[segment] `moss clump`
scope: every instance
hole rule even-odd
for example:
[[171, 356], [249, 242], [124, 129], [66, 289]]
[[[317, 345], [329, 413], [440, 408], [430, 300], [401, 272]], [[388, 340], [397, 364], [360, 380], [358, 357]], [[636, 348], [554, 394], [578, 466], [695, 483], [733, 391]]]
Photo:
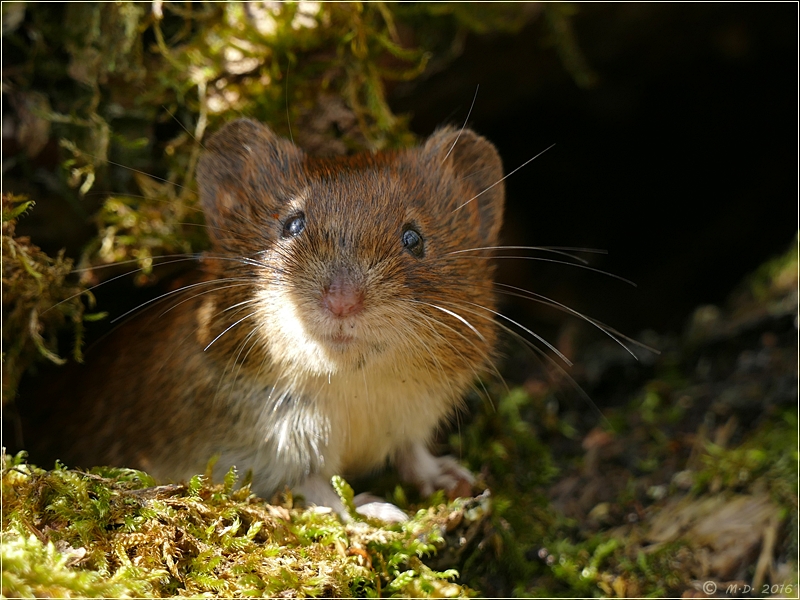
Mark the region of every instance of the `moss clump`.
[[[759, 303], [766, 304], [775, 299], [785, 296], [787, 291], [796, 290], [798, 283], [798, 258], [800, 254], [800, 231], [785, 253], [766, 262], [747, 278], [743, 287], [750, 297], [751, 301]], [[742, 295], [737, 295], [736, 299], [739, 303], [743, 303]]]
[[[145, 577], [134, 577], [130, 569], [121, 570], [112, 579], [97, 570], [72, 568], [83, 558], [83, 548], [77, 550], [69, 546], [42, 542], [35, 534], [27, 532], [24, 528], [11, 528], [2, 534], [2, 546], [1, 555], [3, 564], [2, 581], [2, 592], [5, 597], [103, 597], [107, 598], [122, 597], [151, 597], [152, 584]], [[158, 578], [158, 574], [148, 574]]]
[[[335, 515], [293, 508], [290, 499], [274, 506], [252, 496], [247, 485], [236, 488], [236, 472], [232, 471], [217, 485], [198, 475], [185, 485], [156, 486], [150, 477], [135, 470], [106, 468], [84, 473], [59, 466], [48, 472], [25, 463], [23, 454], [3, 457], [2, 485], [3, 501], [2, 544], [4, 596], [32, 596], [159, 597], [195, 595], [272, 597], [278, 595], [360, 597], [390, 596], [459, 597], [472, 595], [469, 589], [452, 582], [458, 573], [453, 570], [434, 571], [422, 561], [443, 547], [449, 523], [463, 521], [470, 502], [462, 501], [421, 510], [405, 524], [388, 527], [355, 519], [344, 525]], [[349, 487], [340, 481], [340, 490]]]
[[22, 196], [5, 193], [2, 197], [2, 229], [3, 341], [3, 371], [2, 394], [4, 403], [14, 398], [21, 373], [38, 360], [43, 359], [61, 365], [67, 361], [59, 355], [55, 333], [67, 322], [71, 322], [74, 334], [72, 356], [80, 362], [82, 355], [83, 321], [102, 316], [95, 314], [86, 314], [83, 297], [91, 307], [94, 299], [89, 291], [70, 278], [73, 263], [60, 252], [54, 258], [47, 255], [28, 238], [16, 236], [16, 222], [34, 203]]
[[767, 419], [738, 446], [730, 449], [707, 440], [705, 451], [698, 459], [699, 465], [694, 478], [693, 492], [700, 493], [707, 491], [716, 492], [727, 490], [740, 492], [750, 490], [757, 479], [767, 483], [767, 488], [776, 500], [793, 512], [797, 513], [798, 484], [797, 480], [798, 454], [798, 421], [796, 411], [786, 411]]

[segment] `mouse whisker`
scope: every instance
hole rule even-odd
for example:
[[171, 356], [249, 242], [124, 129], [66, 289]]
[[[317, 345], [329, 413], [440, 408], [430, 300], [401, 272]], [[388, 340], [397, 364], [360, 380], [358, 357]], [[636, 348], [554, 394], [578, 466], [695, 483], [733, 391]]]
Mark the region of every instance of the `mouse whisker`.
[[[214, 403], [219, 400], [223, 382], [227, 382], [228, 380], [226, 376], [228, 373], [232, 373], [232, 368], [235, 368], [236, 362], [238, 358], [234, 360], [233, 353], [231, 353], [225, 367], [219, 377], [217, 383], [214, 395]], [[239, 343], [238, 347], [240, 352], [249, 337], [259, 328], [255, 325], [248, 334], [243, 341]], [[229, 386], [228, 402], [230, 402], [236, 386], [234, 384]], [[232, 382], [236, 382], [236, 377], [232, 377], [230, 381]], [[219, 317], [222, 312], [215, 314], [215, 317]], [[233, 366], [230, 364], [233, 359]]]
[[[448, 345], [459, 357], [474, 375], [474, 380], [470, 383], [470, 387], [494, 409], [494, 404], [490, 395], [473, 364], [457, 349], [455, 345], [439, 332], [430, 321], [453, 332], [463, 339], [473, 347], [502, 383], [506, 390], [511, 393], [507, 383], [489, 354], [485, 349], [479, 347], [476, 343], [461, 332], [431, 315], [418, 314], [428, 322], [426, 324], [434, 335]], [[438, 364], [443, 377], [445, 373], [434, 353], [430, 355]], [[480, 389], [475, 385], [475, 381], [479, 382], [482, 389]], [[421, 343], [425, 344], [426, 340], [421, 340]], [[452, 385], [448, 386], [452, 389]]]
[[[124, 202], [129, 208], [135, 209], [134, 204], [139, 204], [152, 203], [164, 205], [171, 207], [175, 206], [180, 200], [176, 198], [161, 198], [128, 192], [100, 191], [96, 192], [89, 192], [84, 196], [88, 197], [97, 197], [101, 198], [103, 202], [113, 199]], [[203, 209], [185, 202], [179, 205], [181, 209], [195, 214], [204, 215]], [[202, 226], [202, 223], [180, 222], [175, 225], [195, 225]]]
[[[116, 317], [109, 322], [114, 323], [139, 310], [151, 304], [156, 303], [162, 300], [179, 293], [202, 286], [216, 285], [231, 281], [249, 281], [245, 279], [228, 278], [221, 280], [205, 281], [189, 284], [180, 288], [165, 293], [144, 302]], [[229, 287], [245, 287], [248, 283], [243, 283], [236, 286], [226, 286], [222, 288], [216, 288], [209, 291], [215, 291]], [[159, 316], [162, 316], [183, 302], [192, 299], [193, 297], [182, 301], [165, 311]]]
[[[163, 255], [153, 256], [148, 258], [155, 264], [145, 267], [141, 267], [118, 275], [111, 279], [103, 281], [87, 289], [87, 291], [91, 291], [103, 284], [145, 270], [145, 269], [188, 261], [198, 261], [205, 257], [216, 260], [235, 262], [247, 265], [260, 267], [267, 266], [266, 263], [247, 257], [234, 257], [207, 252], [203, 253], [190, 253]], [[143, 258], [136, 258], [120, 261], [115, 261], [110, 263], [72, 269], [70, 273], [76, 274], [113, 268], [128, 264], [141, 262]]]
[[611, 327], [568, 306], [541, 294], [510, 285], [496, 282], [493, 285], [497, 288], [507, 288], [494, 290], [500, 294], [520, 298], [555, 308], [557, 310], [577, 317], [589, 323], [604, 333], [625, 349], [630, 355], [639, 360], [637, 356], [620, 340], [615, 335], [645, 349], [654, 352], [658, 354], [658, 351], [642, 343], [619, 332]]
[[[221, 311], [223, 313], [244, 306], [252, 304], [258, 304], [259, 300], [256, 298], [250, 298], [250, 299], [234, 304], [226, 308]], [[230, 287], [236, 287], [234, 286], [227, 286]]]
[[506, 179], [555, 146], [555, 144], [552, 144], [504, 176], [468, 200], [457, 207], [451, 212], [456, 212], [468, 204], [493, 188], [501, 183]]
[[481, 259], [485, 260], [506, 259], [526, 260], [544, 262], [564, 265], [583, 269], [601, 274], [611, 278], [616, 279], [633, 287], [638, 287], [636, 283], [623, 277], [610, 272], [583, 264], [541, 257], [525, 256], [511, 256], [505, 255], [483, 256], [472, 256], [464, 254], [459, 256], [451, 256], [450, 259], [458, 258], [469, 259]]
[[[87, 293], [90, 293], [100, 287], [142, 271], [148, 268], [180, 263], [186, 261], [197, 261], [201, 255], [193, 254], [182, 255], [179, 254], [160, 257], [153, 257], [153, 261], [162, 258], [169, 258], [150, 267], [142, 267], [135, 269], [116, 275], [98, 283], [80, 292], [71, 295], [51, 305], [41, 313], [43, 315], [70, 300]], [[127, 261], [122, 261], [105, 265], [77, 269], [73, 269], [71, 273], [80, 273], [97, 269], [114, 267], [120, 265], [132, 262], [137, 262], [141, 259], [132, 259]], [[251, 266], [265, 267], [266, 265], [255, 261], [251, 264], [247, 259], [226, 257], [224, 256], [214, 256], [214, 260], [225, 260]], [[140, 308], [138, 307], [121, 316], [124, 316]], [[143, 304], [148, 304], [157, 299], [153, 299]], [[118, 316], [115, 320], [122, 318]]]
[[[460, 337], [472, 346], [500, 380], [508, 393], [510, 393], [510, 389], [505, 379], [500, 372], [490, 353], [483, 348], [479, 347], [476, 343], [463, 333], [445, 323], [441, 320], [429, 315], [419, 314], [427, 321], [432, 321], [438, 325], [446, 328]], [[458, 354], [466, 366], [468, 366], [475, 376], [475, 379], [480, 382], [484, 394], [473, 385], [476, 392], [480, 395], [485, 395], [490, 405], [494, 406], [490, 394], [481, 380], [479, 374], [463, 354], [432, 325], [428, 322], [427, 324], [432, 332], [437, 335], [440, 339], [449, 345], [452, 350]]]
[[498, 317], [507, 321], [541, 342], [558, 356], [563, 361], [569, 366], [572, 367], [572, 363], [567, 357], [548, 341], [528, 328], [522, 325], [516, 321], [499, 312], [472, 302], [466, 302], [467, 304], [491, 313]]
[[[202, 142], [202, 135], [204, 131], [205, 127], [199, 123], [198, 124], [199, 133], [197, 129], [194, 133], [187, 128], [176, 116], [166, 106], [162, 105], [162, 107], [172, 118], [203, 150], [208, 150]], [[204, 118], [201, 115], [200, 119]]]
[[[472, 340], [462, 332], [446, 324], [442, 319], [438, 319], [431, 315], [427, 315], [427, 317], [437, 323], [458, 335], [472, 346], [486, 363], [490, 365], [492, 369], [499, 378], [504, 381], [502, 376], [491, 357], [491, 353], [486, 350], [485, 347], [480, 347]], [[456, 308], [460, 308], [460, 305], [450, 303]], [[458, 351], [453, 347], [454, 350]]]
[[[97, 160], [101, 160], [107, 164], [122, 168], [131, 172], [143, 175], [145, 176], [173, 186], [192, 195], [196, 195], [195, 191], [189, 187], [179, 184], [175, 182], [146, 172], [108, 159], [101, 159], [97, 156], [87, 153], [83, 153], [89, 157]], [[202, 213], [202, 209], [192, 208]]]
[[602, 322], [543, 295], [511, 285], [500, 283], [495, 283], [496, 287], [506, 288], [497, 292], [507, 295], [518, 297], [550, 306], [558, 310], [575, 316], [591, 324], [615, 341], [638, 361], [638, 357], [620, 340], [623, 339], [645, 350], [652, 352], [660, 355], [660, 351], [624, 334]]
[[[482, 319], [494, 322], [498, 327], [522, 342], [525, 346], [534, 351], [536, 354], [545, 358], [555, 366], [559, 365], [543, 350], [537, 346], [531, 341], [510, 327], [496, 321], [495, 317], [462, 307], [462, 309]], [[498, 313], [480, 305], [475, 304], [474, 306], [491, 313], [496, 316]], [[552, 346], [538, 336], [534, 336], [544, 343], [552, 350]], [[555, 352], [558, 353], [557, 349]]]
[[214, 338], [203, 350], [205, 352], [218, 340], [226, 333], [245, 320], [257, 314], [255, 311], [251, 313], [240, 319], [228, 327], [221, 333]]
[[547, 246], [527, 246], [505, 245], [499, 246], [491, 246], [462, 249], [450, 252], [446, 256], [471, 252], [493, 250], [525, 250], [549, 252], [565, 256], [583, 264], [588, 265], [588, 261], [571, 253], [573, 252], [588, 252], [600, 254], [608, 254], [605, 250], [582, 248], [557, 247]]
[[[244, 338], [240, 344], [239, 349], [233, 361], [233, 369], [231, 370], [232, 380], [237, 381], [240, 375], [250, 353], [258, 344], [259, 340], [255, 335], [259, 329], [257, 323]], [[247, 351], [241, 361], [239, 360], [244, 349], [250, 341], [252, 338], [252, 340]], [[233, 394], [233, 386], [231, 386], [230, 394]], [[236, 368], [238, 362], [238, 369]]]
[[469, 180], [482, 173], [492, 170], [494, 168], [490, 165], [483, 167], [471, 171], [457, 178], [457, 181], [465, 181]]
[[[160, 266], [163, 264], [172, 264], [177, 262], [193, 260], [197, 260], [201, 257], [199, 253], [178, 253], [176, 254], [162, 255], [150, 257], [152, 261], [159, 261], [163, 259], [174, 259], [169, 261], [152, 265], [154, 266]], [[140, 262], [142, 258], [136, 258], [120, 261], [115, 261], [110, 263], [72, 269], [70, 273], [81, 273], [112, 268], [127, 264]], [[144, 267], [136, 270], [124, 273], [123, 276], [132, 274], [144, 269]]]
[[240, 257], [237, 261], [244, 265], [262, 268], [271, 269], [272, 267], [268, 264], [262, 261], [247, 257]]
[[[542, 349], [538, 347], [529, 340], [511, 328], [501, 323], [495, 321], [498, 327], [523, 343], [524, 347], [533, 352], [533, 356], [538, 360], [545, 359], [550, 366], [558, 371], [558, 372], [582, 398], [592, 409], [605, 424], [609, 429], [614, 430], [612, 425], [591, 398], [565, 369]], [[485, 319], [494, 320], [492, 316], [486, 315], [464, 309], [470, 312]], [[498, 316], [498, 314], [494, 311], [478, 305], [474, 305], [477, 307]], [[549, 348], [554, 349], [551, 345], [546, 342], [544, 342]], [[544, 341], [540, 336], [534, 336], [541, 341]], [[564, 356], [556, 350], [555, 352], [561, 356]], [[566, 361], [569, 366], [573, 366], [570, 362]]]
[[[94, 285], [80, 292], [73, 294], [42, 311], [42, 315], [64, 303], [72, 299], [91, 292], [99, 287], [128, 276], [146, 269], [142, 267], [115, 276]], [[159, 263], [159, 266], [170, 264], [178, 263], [189, 260], [195, 260], [198, 258], [194, 255], [189, 255], [182, 258]], [[71, 272], [78, 273], [87, 270], [91, 270], [91, 268], [86, 269], [76, 269]], [[125, 263], [115, 263], [105, 266], [109, 267]], [[128, 263], [133, 261], [124, 261]]]
[[[173, 356], [182, 346], [188, 340], [196, 336], [202, 325], [197, 325], [191, 329], [188, 334], [183, 337], [180, 342], [176, 343], [174, 350], [170, 353], [169, 357]], [[182, 300], [179, 304], [203, 295], [218, 290], [211, 290], [192, 295], [190, 298]], [[223, 311], [219, 311], [210, 318], [218, 318], [222, 315]], [[189, 288], [185, 287], [178, 290], [174, 292], [188, 292]], [[158, 368], [159, 373], [163, 367], [165, 363], [162, 363]], [[219, 280], [215, 281], [210, 281], [205, 283], [219, 283]], [[178, 304], [167, 309], [164, 314], [176, 306]], [[155, 308], [152, 305], [148, 310]], [[159, 302], [165, 302], [164, 298]], [[230, 279], [226, 279], [223, 282]]]
[[[421, 324], [425, 327], [423, 331], [416, 328], [409, 328], [401, 340], [394, 336], [392, 342], [399, 343], [407, 343], [420, 348], [428, 349], [434, 346], [436, 341], [440, 341], [444, 339], [442, 334], [432, 323], [439, 323], [436, 319], [423, 310], [415, 311], [415, 316], [424, 320]], [[445, 372], [434, 352], [427, 352], [426, 356], [435, 362], [440, 373], [444, 374]], [[424, 363], [429, 375], [431, 375], [430, 366], [427, 361]], [[409, 299], [412, 303], [417, 301]]]
[[[473, 369], [471, 364], [467, 362], [463, 355], [436, 327], [438, 325], [456, 334], [478, 351], [484, 359], [488, 359], [488, 354], [483, 350], [472, 340], [468, 336], [447, 324], [442, 320], [430, 315], [426, 315], [422, 313], [417, 314], [424, 319], [430, 331], [441, 341], [449, 345], [465, 362], [477, 377], [477, 372]], [[425, 343], [425, 340], [420, 339], [420, 342]]]
[[[250, 287], [250, 282], [230, 285], [224, 285], [189, 295], [174, 304], [162, 312], [157, 318], [161, 318], [174, 309], [185, 303], [205, 295], [220, 292], [229, 289], [240, 287]], [[148, 308], [148, 310], [153, 308], [162, 302], [166, 301], [167, 296], [181, 292], [188, 292], [196, 287], [197, 284], [183, 287], [164, 295], [152, 306]], [[248, 281], [231, 278], [226, 278], [224, 279], [206, 282], [201, 282], [209, 285], [237, 281]], [[183, 343], [200, 330], [200, 324], [193, 329], [191, 334], [185, 337], [181, 343]], [[211, 318], [219, 318], [221, 315], [232, 307], [227, 308], [214, 314]], [[241, 305], [245, 305], [256, 302], [252, 301], [239, 303]], [[132, 310], [137, 310], [144, 305], [142, 305]]]
[[[556, 370], [562, 379], [566, 381], [573, 389], [592, 410], [610, 431], [616, 431], [614, 427], [592, 399], [566, 370], [545, 352], [517, 333], [507, 326], [500, 325], [501, 328], [524, 342], [524, 346], [533, 352], [532, 355], [537, 361], [545, 360], [552, 368]], [[552, 382], [556, 383], [559, 381], [550, 375], [548, 377]]]
[[[437, 327], [443, 327], [458, 335], [476, 349], [480, 354], [482, 350], [470, 339], [461, 332], [445, 323], [434, 316], [421, 312], [417, 314], [423, 318], [427, 330], [437, 339], [446, 344], [454, 351], [462, 362], [474, 374], [474, 379], [469, 386], [474, 389], [479, 396], [486, 399], [490, 406], [494, 407], [490, 394], [481, 380], [475, 367], [454, 344], [447, 339]], [[435, 362], [442, 380], [446, 381], [452, 394], [457, 397], [459, 396], [447, 375], [447, 372], [438, 357], [436, 352], [432, 352], [428, 355]], [[425, 339], [420, 333], [415, 332], [415, 336], [420, 344], [424, 347], [429, 347], [429, 340]], [[485, 359], [487, 364], [491, 365], [496, 371], [496, 367], [487, 355]], [[483, 394], [474, 383], [477, 379], [483, 389]], [[462, 396], [459, 400], [459, 405], [463, 406], [464, 401]], [[454, 411], [454, 418], [458, 419], [459, 411]]]
[[437, 305], [417, 300], [412, 302], [425, 305], [441, 311], [455, 318], [463, 323], [477, 335], [481, 341], [486, 341], [483, 335], [471, 324], [465, 319], [459, 315], [449, 310]]
[[177, 225], [191, 227], [197, 227], [202, 228], [208, 230], [212, 230], [216, 232], [220, 232], [229, 234], [243, 241], [247, 241], [247, 238], [239, 232], [237, 232], [234, 230], [224, 228], [206, 223], [179, 222], [175, 224]]
[[468, 122], [470, 116], [475, 104], [477, 97], [479, 89], [479, 83], [476, 87], [475, 93], [466, 118], [456, 138], [450, 147], [444, 158], [440, 164], [444, 164], [459, 140]]
[[512, 328], [502, 323], [497, 322], [493, 317], [486, 315], [481, 315], [475, 311], [475, 316], [480, 316], [488, 320], [494, 320], [498, 327], [514, 338], [522, 342], [525, 347], [535, 352], [537, 357], [545, 357], [549, 362], [554, 363], [555, 361], [541, 348]]

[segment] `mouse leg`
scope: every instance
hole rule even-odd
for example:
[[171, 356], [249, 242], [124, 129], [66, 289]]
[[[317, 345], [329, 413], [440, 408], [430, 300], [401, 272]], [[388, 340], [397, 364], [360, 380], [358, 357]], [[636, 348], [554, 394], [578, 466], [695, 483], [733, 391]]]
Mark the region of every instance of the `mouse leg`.
[[328, 507], [341, 516], [344, 517], [347, 513], [341, 500], [333, 488], [329, 479], [319, 474], [312, 474], [307, 477], [299, 484], [293, 487], [293, 491], [299, 495], [303, 496], [306, 506]]
[[396, 459], [397, 468], [402, 479], [417, 486], [423, 495], [427, 496], [439, 489], [445, 490], [450, 498], [469, 496], [475, 481], [474, 476], [451, 456], [436, 457], [431, 454], [426, 445], [420, 442], [415, 442], [398, 452]]

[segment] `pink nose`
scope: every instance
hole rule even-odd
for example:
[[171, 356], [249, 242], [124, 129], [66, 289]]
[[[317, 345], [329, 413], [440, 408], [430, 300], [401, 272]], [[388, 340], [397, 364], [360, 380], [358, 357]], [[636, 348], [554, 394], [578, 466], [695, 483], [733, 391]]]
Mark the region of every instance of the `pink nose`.
[[322, 305], [336, 317], [344, 317], [353, 315], [359, 313], [363, 308], [363, 293], [360, 287], [353, 282], [346, 271], [339, 271], [334, 277], [328, 287], [322, 295]]

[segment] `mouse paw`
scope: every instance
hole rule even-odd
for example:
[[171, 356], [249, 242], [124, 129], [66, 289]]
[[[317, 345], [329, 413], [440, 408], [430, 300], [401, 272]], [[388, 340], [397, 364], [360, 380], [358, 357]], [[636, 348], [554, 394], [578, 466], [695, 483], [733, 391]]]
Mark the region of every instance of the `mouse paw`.
[[475, 479], [471, 472], [457, 462], [455, 458], [448, 456], [434, 457], [423, 444], [415, 444], [398, 453], [397, 464], [398, 470], [403, 480], [416, 485], [424, 496], [428, 496], [438, 489], [445, 490], [450, 498], [470, 496]]
[[[350, 522], [351, 518], [341, 500], [327, 480], [319, 475], [311, 475], [294, 488], [296, 492], [304, 497], [305, 502], [312, 511], [323, 514], [336, 513], [343, 522]], [[410, 516], [396, 506], [368, 493], [363, 493], [355, 496], [353, 500], [356, 507], [356, 512], [365, 517], [392, 523], [406, 522]]]
[[365, 493], [355, 495], [354, 503], [356, 507], [356, 512], [365, 517], [379, 520], [390, 523], [400, 523], [408, 520], [409, 516], [398, 507], [371, 494]]

